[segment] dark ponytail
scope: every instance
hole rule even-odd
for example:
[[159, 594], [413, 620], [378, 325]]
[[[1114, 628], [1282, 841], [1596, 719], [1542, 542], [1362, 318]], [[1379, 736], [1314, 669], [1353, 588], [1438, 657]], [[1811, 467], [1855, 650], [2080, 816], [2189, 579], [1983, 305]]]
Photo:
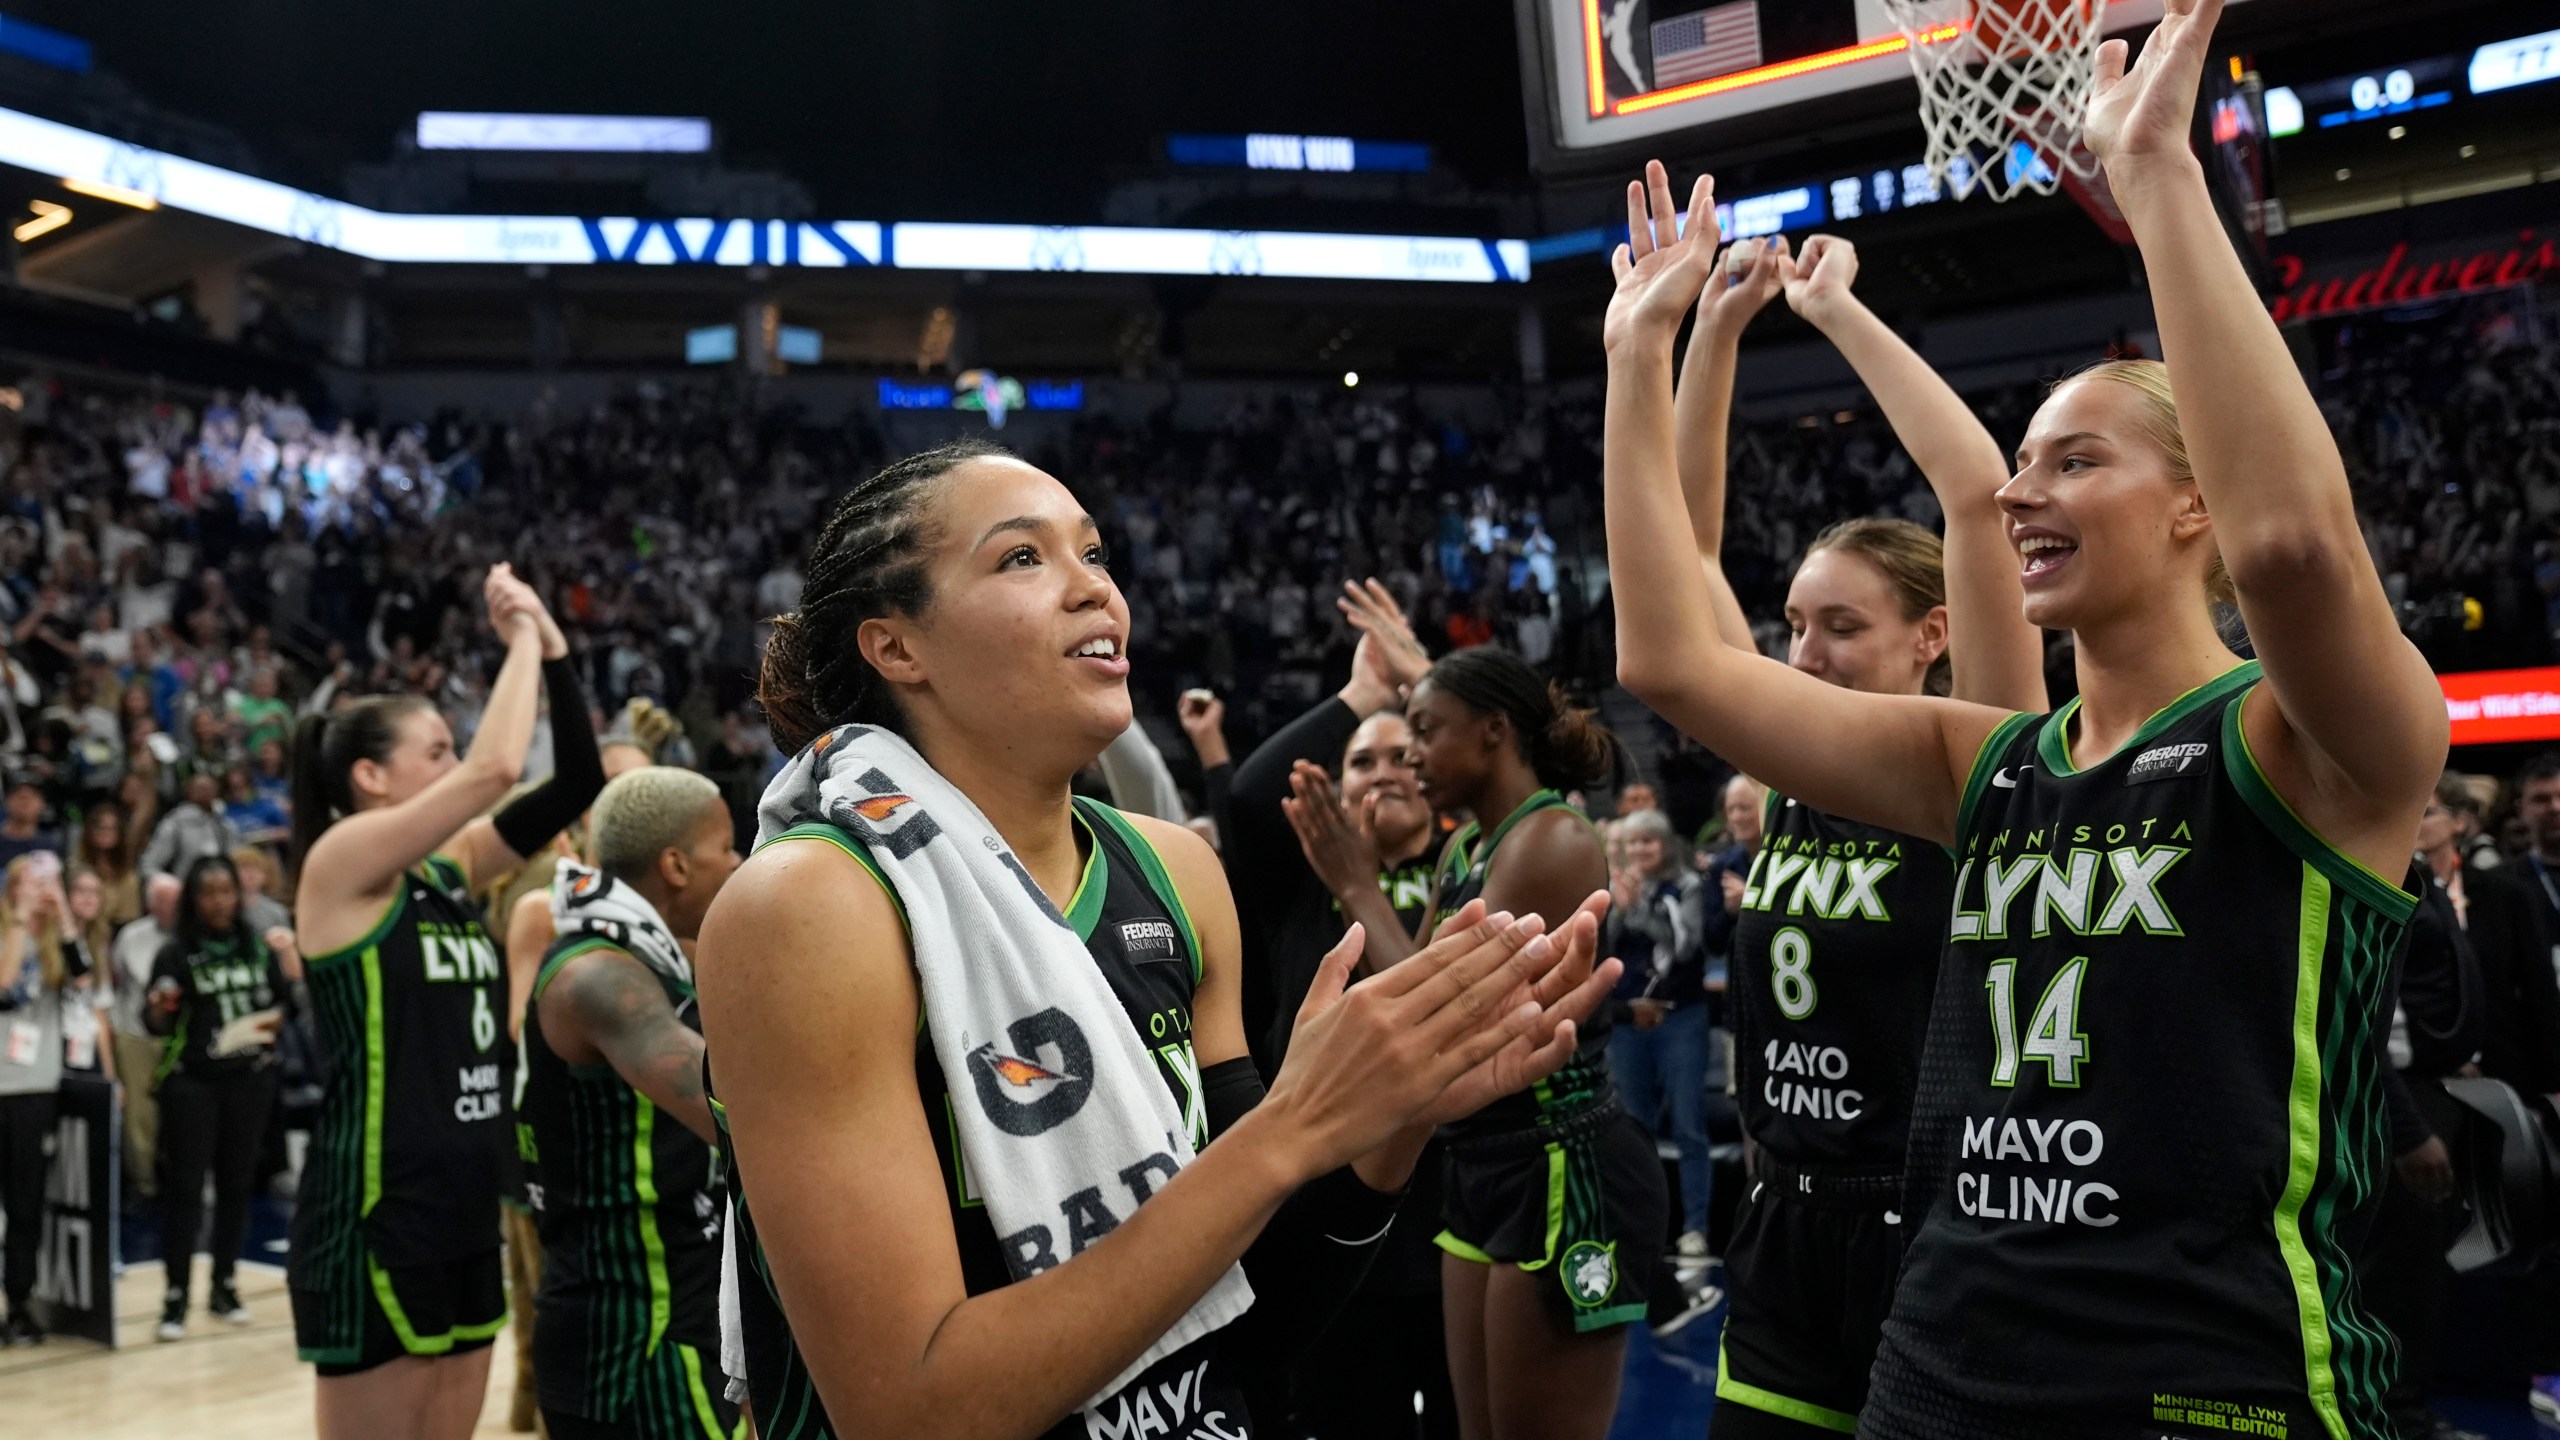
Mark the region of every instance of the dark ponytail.
[[314, 843], [336, 819], [355, 810], [350, 776], [353, 764], [362, 759], [385, 764], [397, 744], [401, 722], [412, 712], [427, 708], [427, 700], [417, 695], [364, 698], [328, 715], [308, 715], [299, 721], [291, 739], [289, 769], [293, 822], [289, 860], [297, 872]]
[[935, 541], [922, 517], [928, 484], [972, 459], [1015, 457], [1001, 446], [963, 440], [905, 457], [860, 482], [837, 505], [812, 546], [799, 610], [775, 618], [759, 674], [757, 697], [779, 748], [793, 754], [835, 726], [856, 722], [897, 730], [903, 719], [888, 684], [861, 654], [855, 635], [864, 620], [921, 614], [931, 600], [927, 553]]
[[1594, 711], [1577, 705], [1561, 685], [1545, 680], [1521, 657], [1495, 646], [1479, 646], [1454, 652], [1432, 665], [1426, 681], [1461, 700], [1480, 713], [1505, 715], [1518, 739], [1527, 762], [1542, 785], [1559, 790], [1589, 787], [1609, 778], [1615, 771], [1621, 742], [1598, 719]]

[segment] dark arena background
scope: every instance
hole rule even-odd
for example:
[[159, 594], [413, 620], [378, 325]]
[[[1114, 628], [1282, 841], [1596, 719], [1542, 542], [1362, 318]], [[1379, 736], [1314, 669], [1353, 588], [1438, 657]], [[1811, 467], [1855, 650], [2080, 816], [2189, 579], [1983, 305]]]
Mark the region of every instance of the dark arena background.
[[[1431, 657], [1499, 645], [1596, 712], [1623, 744], [1612, 776], [1565, 797], [1603, 825], [1658, 810], [1683, 874], [1748, 864], [1759, 821], [1723, 804], [1733, 769], [1621, 689], [1602, 489], [1603, 320], [1631, 175], [1712, 173], [1725, 239], [1854, 242], [1858, 296], [1959, 392], [2007, 454], [2054, 380], [2102, 359], [2162, 355], [2146, 271], [2103, 185], [1994, 201], [1931, 171], [1903, 34], [1884, 0], [1281, 0], [1269, 5], [347, 5], [0, 2], [0, 767], [1, 947], [34, 945], [25, 907], [53, 905], [91, 963], [53, 994], [35, 957], [1, 956], [0, 1135], [14, 1322], [0, 1351], [0, 1432], [49, 1440], [312, 1435], [315, 1370], [298, 1352], [286, 1271], [332, 1060], [302, 1009], [272, 1039], [273, 1105], [218, 1145], [250, 1179], [233, 1311], [163, 1313], [165, 1253], [219, 1241], [221, 1195], [170, 1220], [167, 1150], [209, 1147], [152, 1095], [170, 1056], [148, 992], [179, 901], [153, 880], [233, 852], [257, 927], [294, 925], [292, 733], [359, 696], [421, 696], [469, 747], [507, 651], [483, 612], [482, 576], [505, 561], [556, 621], [603, 747], [710, 777], [747, 848], [780, 752], [755, 689], [771, 618], [799, 606], [834, 499], [889, 461], [955, 439], [995, 441], [1066, 483], [1098, 523], [1121, 593], [1141, 764], [1078, 789], [1220, 837], [1229, 761], [1242, 761], [1354, 675], [1343, 582], [1376, 577]], [[2528, 1107], [2560, 1086], [2560, 768], [2532, 768], [2560, 748], [2560, 10], [2544, 0], [2232, 0], [2215, 36], [2196, 140], [2225, 226], [2333, 433], [2389, 604], [2442, 683], [2453, 735], [2434, 864], [2413, 885], [2512, 895], [2518, 930], [2472, 936], [2492, 1037], [2446, 1072], [2506, 1081]], [[2522, 1130], [2452, 1123], [2460, 1193], [2426, 1212], [2404, 1437], [2560, 1435], [2560, 1200]], [[1814, 535], [1844, 516], [1943, 517], [1876, 400], [1822, 333], [1773, 302], [1740, 347], [1723, 564], [1764, 653], [1788, 657], [1787, 588]], [[1734, 928], [1704, 876], [1705, 1063], [1656, 1118], [1674, 1269], [1627, 1335], [1610, 1437], [1705, 1436], [1717, 1399], [1727, 1243], [1749, 1179], [1722, 1001]], [[513, 1318], [496, 1339], [477, 1435], [533, 1430], [531, 1223], [509, 1223]], [[1330, 1424], [1305, 1372], [1254, 1416], [1257, 1436], [1457, 1435], [1443, 1396], [1415, 1394], [1413, 1428]], [[2162, 0], [2081, 0], [2138, 43]], [[1683, 1246], [1682, 1176], [1714, 1178], [1698, 1244]], [[2049, 702], [2075, 693], [2070, 635], [2046, 634]], [[560, 716], [545, 715], [522, 778], [551, 775]]]

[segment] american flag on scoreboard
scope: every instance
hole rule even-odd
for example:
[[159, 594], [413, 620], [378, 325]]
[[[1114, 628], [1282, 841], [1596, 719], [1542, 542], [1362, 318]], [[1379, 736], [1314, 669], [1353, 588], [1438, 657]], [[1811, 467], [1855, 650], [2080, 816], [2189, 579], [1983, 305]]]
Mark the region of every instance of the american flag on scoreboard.
[[1652, 23], [1650, 27], [1654, 88], [1662, 89], [1758, 66], [1762, 61], [1762, 45], [1757, 0], [1742, 0]]

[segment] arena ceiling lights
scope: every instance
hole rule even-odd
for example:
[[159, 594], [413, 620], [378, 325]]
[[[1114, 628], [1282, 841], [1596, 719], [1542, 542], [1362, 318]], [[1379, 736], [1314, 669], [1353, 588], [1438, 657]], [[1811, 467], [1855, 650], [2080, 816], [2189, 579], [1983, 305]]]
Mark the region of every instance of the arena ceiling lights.
[[380, 212], [0, 107], [0, 162], [86, 185], [111, 187], [171, 207], [386, 263], [597, 264], [839, 267], [876, 266], [939, 270], [1088, 272], [1142, 275], [1249, 275], [1314, 279], [1493, 283], [1526, 281], [1531, 266], [1526, 241], [1451, 237], [854, 221], [752, 221], [615, 217], [434, 215]]
[[617, 116], [428, 111], [418, 115], [414, 137], [419, 148], [476, 151], [524, 151], [556, 153], [708, 153], [712, 148], [712, 127], [707, 117]]

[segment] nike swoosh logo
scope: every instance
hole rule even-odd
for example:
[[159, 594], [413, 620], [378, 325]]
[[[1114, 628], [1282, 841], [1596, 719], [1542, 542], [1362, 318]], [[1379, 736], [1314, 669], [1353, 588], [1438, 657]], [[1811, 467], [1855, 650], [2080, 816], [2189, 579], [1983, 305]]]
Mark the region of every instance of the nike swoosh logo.
[[[1992, 784], [1997, 788], [2017, 788], [2020, 779], [2011, 777], [2009, 768], [2005, 767], [1995, 774]], [[2032, 766], [2016, 766], [2021, 776], [2031, 773]]]

